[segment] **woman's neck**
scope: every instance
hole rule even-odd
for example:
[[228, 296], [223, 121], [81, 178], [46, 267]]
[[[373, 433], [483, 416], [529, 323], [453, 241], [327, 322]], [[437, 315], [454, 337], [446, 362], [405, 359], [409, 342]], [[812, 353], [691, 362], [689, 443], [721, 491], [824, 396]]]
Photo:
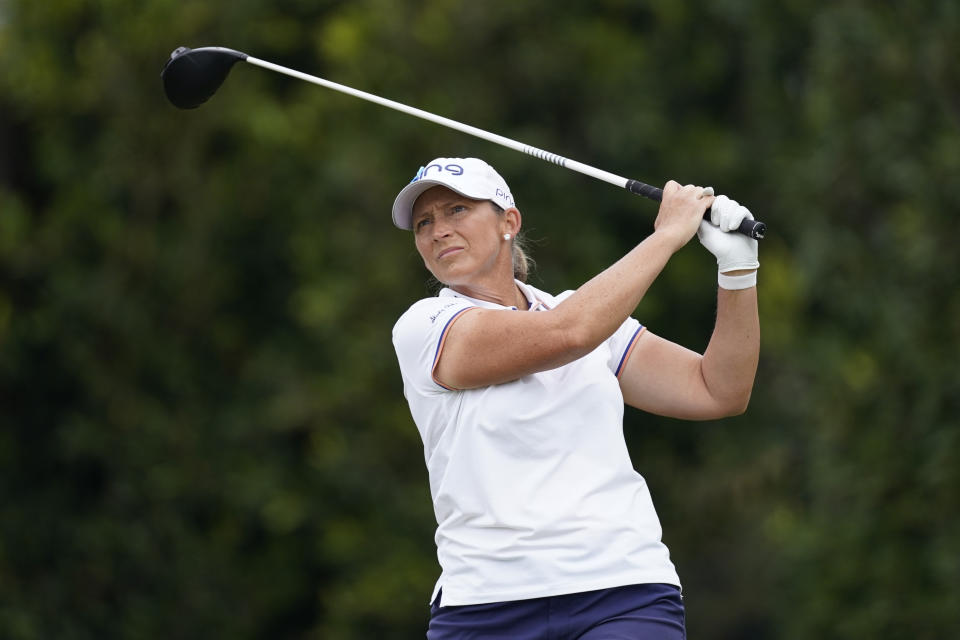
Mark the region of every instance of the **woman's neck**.
[[482, 284], [458, 285], [449, 286], [452, 290], [474, 299], [482, 300], [508, 307], [515, 307], [521, 310], [529, 309], [529, 303], [525, 295], [517, 285], [515, 281], [511, 279], [508, 283], [501, 283], [497, 286], [486, 286]]

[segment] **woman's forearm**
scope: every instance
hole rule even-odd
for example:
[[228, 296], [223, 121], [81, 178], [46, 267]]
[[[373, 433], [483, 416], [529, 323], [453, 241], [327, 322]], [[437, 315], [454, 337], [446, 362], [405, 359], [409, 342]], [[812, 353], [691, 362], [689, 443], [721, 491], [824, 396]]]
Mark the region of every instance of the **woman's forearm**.
[[632, 314], [655, 279], [659, 276], [669, 259], [678, 248], [676, 238], [666, 233], [655, 232], [614, 264], [584, 284], [554, 310], [561, 319], [561, 324], [569, 333], [571, 343], [577, 345], [585, 353], [591, 351], [615, 332], [620, 325]]
[[757, 287], [732, 291], [720, 289], [718, 293], [717, 314], [715, 328], [701, 362], [701, 368], [704, 381], [711, 395], [730, 415], [742, 413], [746, 408], [750, 398], [759, 360], [760, 334], [757, 295]]

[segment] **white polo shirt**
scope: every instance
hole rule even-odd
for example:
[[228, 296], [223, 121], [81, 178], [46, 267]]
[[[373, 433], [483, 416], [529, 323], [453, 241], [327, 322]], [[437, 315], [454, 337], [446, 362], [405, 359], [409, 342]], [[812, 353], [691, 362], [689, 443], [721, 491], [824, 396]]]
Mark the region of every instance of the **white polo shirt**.
[[[661, 528], [644, 479], [633, 469], [623, 435], [623, 400], [617, 377], [643, 327], [632, 317], [592, 353], [562, 367], [526, 376], [508, 383], [467, 390], [448, 390], [431, 376], [446, 333], [458, 316], [472, 308], [512, 309], [443, 289], [437, 297], [420, 300], [401, 316], [392, 332], [410, 411], [422, 438], [437, 523], [436, 542], [441, 574], [430, 601], [442, 587], [442, 606], [526, 599], [643, 583], [680, 583], [661, 536]], [[554, 297], [517, 281], [534, 311], [552, 309], [573, 292]]]

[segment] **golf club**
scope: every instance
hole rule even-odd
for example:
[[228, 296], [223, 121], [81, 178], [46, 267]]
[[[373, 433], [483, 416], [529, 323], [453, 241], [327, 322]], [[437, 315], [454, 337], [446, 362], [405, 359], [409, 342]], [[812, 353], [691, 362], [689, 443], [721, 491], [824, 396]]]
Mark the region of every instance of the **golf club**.
[[[262, 60], [238, 51], [221, 47], [194, 48], [180, 47], [172, 52], [161, 73], [165, 94], [173, 105], [182, 109], [196, 108], [210, 98], [223, 83], [235, 63], [242, 61], [397, 110], [489, 141], [615, 185], [634, 193], [659, 202], [662, 198], [663, 190], [637, 180], [625, 178], [526, 144], [496, 134], [384, 98]], [[744, 220], [737, 231], [755, 239], [764, 238], [766, 224], [756, 220]], [[709, 218], [709, 209], [704, 218]]]

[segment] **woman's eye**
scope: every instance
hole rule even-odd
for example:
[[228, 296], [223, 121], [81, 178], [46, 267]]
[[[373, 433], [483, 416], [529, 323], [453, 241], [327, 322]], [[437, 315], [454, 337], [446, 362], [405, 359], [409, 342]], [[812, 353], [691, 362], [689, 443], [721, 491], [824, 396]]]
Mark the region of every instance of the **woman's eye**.
[[456, 213], [467, 210], [465, 209], [467, 208], [463, 205], [454, 205], [451, 210], [454, 213]]
[[430, 222], [427, 218], [424, 218], [420, 220], [415, 224], [415, 229], [419, 230], [425, 226]]

